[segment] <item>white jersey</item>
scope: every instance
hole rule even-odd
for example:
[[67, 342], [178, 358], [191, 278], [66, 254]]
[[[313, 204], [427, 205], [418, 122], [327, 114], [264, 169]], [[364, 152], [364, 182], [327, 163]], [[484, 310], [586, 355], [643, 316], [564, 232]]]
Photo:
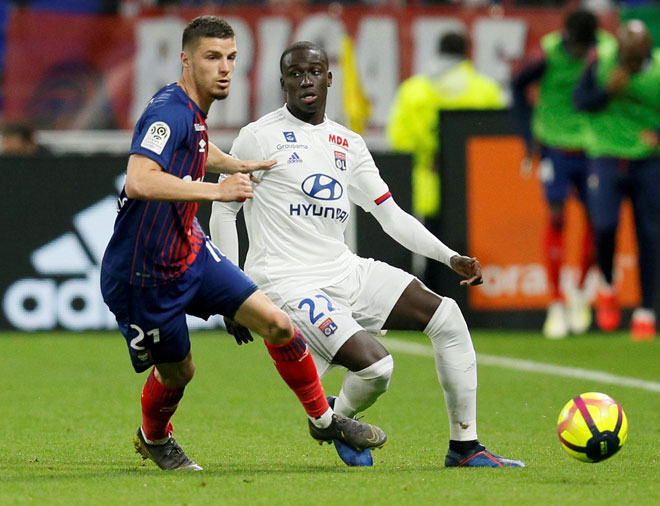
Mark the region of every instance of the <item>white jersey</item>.
[[[254, 198], [246, 201], [243, 208], [249, 239], [249, 249], [244, 269], [263, 291], [272, 296], [281, 290], [320, 288], [334, 284], [347, 276], [357, 264], [358, 258], [345, 244], [344, 233], [350, 213], [350, 202], [354, 202], [368, 212], [390, 197], [390, 193], [360, 135], [327, 118], [320, 125], [312, 125], [295, 118], [284, 106], [241, 129], [232, 146], [231, 154], [241, 159], [265, 160], [274, 158], [278, 162], [271, 170], [254, 173], [262, 181], [254, 187]], [[228, 207], [241, 205], [228, 202]]]

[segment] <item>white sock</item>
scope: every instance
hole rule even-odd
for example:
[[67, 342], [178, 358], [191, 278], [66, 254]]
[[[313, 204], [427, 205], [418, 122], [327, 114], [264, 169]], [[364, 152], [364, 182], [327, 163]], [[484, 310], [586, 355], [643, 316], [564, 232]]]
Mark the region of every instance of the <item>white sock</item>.
[[332, 420], [333, 410], [329, 407], [328, 410], [319, 417], [315, 418], [308, 415], [308, 417], [315, 426], [321, 428], [326, 428], [331, 425]]
[[454, 300], [445, 296], [423, 332], [431, 339], [434, 351], [437, 375], [443, 388], [450, 426], [450, 440], [467, 441], [477, 439], [476, 411], [476, 402], [477, 380], [476, 357], [467, 325], [458, 306]]
[[373, 404], [380, 395], [388, 389], [394, 365], [392, 355], [387, 356], [370, 365], [366, 368], [356, 372], [347, 371], [344, 377], [341, 390], [335, 402], [334, 411], [350, 418], [365, 410]]
[[142, 428], [140, 426], [140, 430], [144, 439], [147, 444], [154, 445], [161, 445], [167, 443], [170, 438], [170, 434], [168, 434], [165, 438], [158, 440], [152, 441], [147, 438]]

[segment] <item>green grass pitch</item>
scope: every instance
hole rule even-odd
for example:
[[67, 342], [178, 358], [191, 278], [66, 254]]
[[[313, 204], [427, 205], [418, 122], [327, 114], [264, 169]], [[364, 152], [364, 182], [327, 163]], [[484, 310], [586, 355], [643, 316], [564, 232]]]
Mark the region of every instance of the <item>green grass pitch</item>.
[[[374, 468], [347, 468], [328, 445], [318, 446], [307, 434], [305, 413], [277, 374], [262, 343], [239, 347], [222, 331], [193, 334], [193, 354], [198, 369], [174, 419], [177, 438], [189, 455], [205, 468], [204, 473], [164, 473], [132, 452], [132, 436], [140, 421], [139, 395], [146, 376], [133, 373], [119, 332], [92, 334], [53, 333], [41, 334], [0, 333], [0, 505], [26, 504], [293, 505], [343, 504], [372, 505], [479, 504], [564, 505], [660, 504], [660, 392], [652, 390], [660, 379], [660, 341], [633, 344], [624, 333], [609, 335], [594, 333], [561, 341], [545, 341], [538, 333], [475, 331], [473, 335], [478, 355], [508, 357], [603, 372], [647, 381], [647, 388], [481, 364], [479, 368], [479, 438], [495, 453], [525, 460], [527, 469], [445, 469], [443, 464], [447, 446], [447, 418], [431, 355], [394, 350], [395, 370], [390, 389], [364, 416], [386, 430], [390, 439], [383, 449], [374, 452]], [[629, 440], [617, 456], [595, 465], [571, 459], [561, 450], [556, 433], [556, 418], [565, 401], [585, 391], [603, 391], [621, 403], [629, 419]], [[431, 347], [420, 333], [391, 333], [389, 338]], [[323, 381], [328, 394], [337, 392], [342, 380], [339, 371], [334, 371]]]

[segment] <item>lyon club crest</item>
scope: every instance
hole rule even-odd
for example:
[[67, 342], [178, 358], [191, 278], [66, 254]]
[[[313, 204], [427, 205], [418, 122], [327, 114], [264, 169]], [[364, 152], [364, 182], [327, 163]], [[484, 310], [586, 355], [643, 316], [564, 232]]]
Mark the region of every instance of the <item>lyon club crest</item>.
[[335, 163], [336, 168], [342, 171], [346, 171], [346, 154], [342, 152], [338, 151], [334, 151]]

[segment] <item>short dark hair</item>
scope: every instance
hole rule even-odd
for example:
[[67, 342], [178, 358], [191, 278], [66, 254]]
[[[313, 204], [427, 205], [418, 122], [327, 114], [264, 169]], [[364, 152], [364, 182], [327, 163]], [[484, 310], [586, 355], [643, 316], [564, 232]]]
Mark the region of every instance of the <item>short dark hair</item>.
[[595, 15], [589, 10], [579, 9], [572, 12], [567, 16], [565, 24], [566, 34], [572, 41], [586, 45], [590, 45], [596, 42], [596, 33], [598, 26], [598, 21]]
[[184, 30], [182, 40], [182, 48], [184, 49], [193, 44], [197, 46], [199, 39], [204, 38], [215, 38], [226, 39], [235, 37], [235, 33], [227, 21], [216, 16], [208, 15], [204, 15], [196, 18], [190, 21]]
[[463, 57], [467, 55], [467, 50], [468, 42], [466, 37], [463, 33], [457, 32], [449, 32], [442, 36], [439, 43], [438, 50], [440, 54]]
[[312, 50], [320, 52], [325, 61], [326, 65], [328, 64], [328, 59], [326, 51], [319, 45], [309, 41], [299, 41], [292, 44], [285, 49], [281, 56], [280, 61], [280, 70], [283, 75], [284, 71], [284, 60], [287, 55], [294, 51], [299, 49]]

